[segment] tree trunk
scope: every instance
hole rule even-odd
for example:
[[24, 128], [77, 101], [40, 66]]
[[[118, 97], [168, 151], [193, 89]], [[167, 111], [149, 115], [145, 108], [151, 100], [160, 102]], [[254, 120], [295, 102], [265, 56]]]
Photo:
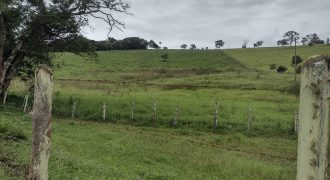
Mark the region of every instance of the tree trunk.
[[[3, 76], [4, 62], [4, 52], [6, 40], [6, 32], [3, 18], [0, 12], [0, 80], [4, 75]], [[3, 88], [3, 82], [1, 81], [0, 82], [0, 99], [2, 102], [3, 98], [1, 98], [2, 97], [4, 96], [4, 92], [2, 86]]]
[[31, 160], [29, 170], [29, 180], [48, 180], [48, 165], [50, 144], [51, 122], [52, 101], [53, 85], [51, 72], [47, 66], [40, 66], [36, 73], [35, 82], [34, 102], [33, 107], [33, 113], [32, 117], [33, 121], [32, 123], [33, 127], [32, 140], [32, 147]]
[[19, 65], [22, 61], [24, 59], [25, 53], [23, 50], [23, 42], [20, 42], [8, 58], [4, 60], [2, 69], [1, 67], [0, 70], [0, 100], [3, 100], [4, 95], [11, 83], [11, 82], [16, 74], [16, 71]]

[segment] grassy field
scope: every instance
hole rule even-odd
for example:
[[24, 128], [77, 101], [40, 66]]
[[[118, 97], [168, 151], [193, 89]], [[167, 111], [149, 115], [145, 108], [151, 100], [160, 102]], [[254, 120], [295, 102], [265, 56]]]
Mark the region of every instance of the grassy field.
[[[98, 60], [90, 60], [68, 53], [56, 55], [54, 106], [53, 113], [55, 117], [53, 127], [50, 167], [50, 178], [55, 179], [295, 179], [296, 135], [292, 132], [294, 113], [298, 106], [298, 97], [292, 92], [297, 90], [293, 80], [293, 69], [290, 65], [293, 48], [280, 48], [237, 49], [218, 51], [151, 50], [145, 51], [122, 51], [100, 52]], [[30, 144], [30, 119], [27, 115], [19, 113], [22, 105], [22, 100], [27, 91], [21, 82], [16, 82], [9, 91], [8, 107], [2, 108], [0, 114], [0, 135], [3, 135], [0, 144], [0, 177], [23, 178], [29, 160]], [[298, 47], [298, 54], [305, 59], [310, 56], [318, 54], [329, 54], [330, 46], [317, 46], [315, 47]], [[213, 129], [214, 102], [219, 102], [219, 128]], [[289, 68], [288, 72], [281, 74], [269, 69], [269, 64], [285, 65]], [[247, 118], [249, 109], [253, 112], [254, 120], [252, 130], [247, 131]], [[153, 101], [157, 101], [157, 126], [152, 128]], [[176, 106], [180, 109], [178, 126], [172, 127]], [[76, 120], [68, 120], [71, 116], [71, 108], [74, 102], [77, 102]], [[107, 104], [106, 122], [101, 120], [103, 103]], [[163, 62], [160, 56], [168, 52], [169, 58], [167, 62]], [[134, 118], [130, 118], [133, 101], [135, 105]]]

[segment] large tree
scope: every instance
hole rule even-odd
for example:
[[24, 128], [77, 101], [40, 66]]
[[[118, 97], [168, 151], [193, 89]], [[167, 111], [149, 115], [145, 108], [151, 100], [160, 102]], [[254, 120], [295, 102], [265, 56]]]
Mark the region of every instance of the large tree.
[[100, 19], [109, 25], [109, 32], [115, 27], [120, 29], [124, 27], [124, 24], [116, 19], [115, 15], [119, 13], [129, 14], [128, 12], [129, 6], [127, 2], [122, 0], [1, 0], [0, 5], [0, 99], [2, 99], [4, 94], [7, 90], [13, 78], [17, 75], [24, 77], [32, 76], [35, 68], [38, 64], [46, 64], [51, 66], [53, 57], [51, 52], [58, 51], [68, 51], [80, 54], [93, 54], [93, 49], [90, 42], [81, 35], [81, 28], [89, 25], [89, 20], [92, 18]]
[[215, 46], [218, 50], [219, 49], [224, 46], [225, 42], [222, 40], [217, 40], [219, 41], [215, 41]]
[[284, 39], [285, 37], [290, 45], [291, 48], [292, 46], [292, 44], [300, 38], [299, 35], [300, 34], [294, 31], [289, 31], [284, 34]]

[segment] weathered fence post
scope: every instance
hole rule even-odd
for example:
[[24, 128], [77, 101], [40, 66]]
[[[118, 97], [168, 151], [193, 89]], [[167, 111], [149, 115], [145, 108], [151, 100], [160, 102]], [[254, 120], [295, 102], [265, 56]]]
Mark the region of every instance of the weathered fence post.
[[218, 128], [218, 112], [219, 114], [218, 110], [219, 112], [218, 107], [218, 102], [216, 101], [214, 109], [214, 123], [213, 124], [215, 125], [213, 125], [215, 129]]
[[28, 100], [29, 96], [28, 93], [25, 97], [24, 103], [23, 107], [24, 105], [23, 112], [26, 112], [27, 108]]
[[153, 119], [152, 117], [153, 121], [153, 125], [155, 128], [157, 121], [156, 123], [157, 119], [157, 102], [155, 99], [153, 107]]
[[253, 121], [253, 113], [251, 108], [250, 107], [248, 114], [247, 123], [247, 127], [248, 131], [250, 131], [252, 127]]
[[48, 165], [50, 146], [51, 122], [52, 100], [53, 86], [52, 73], [50, 69], [45, 65], [41, 65], [37, 70], [35, 76], [34, 101], [33, 105], [32, 122], [33, 131], [32, 136], [32, 147], [31, 160], [29, 170], [29, 180], [48, 180]]
[[75, 120], [73, 119], [75, 119], [76, 109], [77, 104], [78, 103], [74, 102], [72, 108], [72, 112], [71, 119]]
[[7, 94], [7, 90], [4, 95], [3, 102], [3, 106], [7, 105], [6, 104]]
[[103, 102], [103, 107], [102, 116], [102, 120], [105, 121], [106, 119], [106, 104], [107, 103]]
[[135, 104], [135, 103], [133, 100], [131, 110], [131, 119], [133, 122], [134, 118]]
[[295, 113], [294, 125], [294, 129], [295, 133], [298, 133], [299, 131], [299, 110], [296, 110]]
[[327, 155], [329, 135], [329, 92], [330, 88], [329, 83], [330, 77], [329, 68], [330, 58], [319, 56], [313, 56], [305, 62], [302, 69], [301, 80], [300, 96], [299, 119], [300, 123], [299, 127], [298, 146], [297, 176], [297, 180], [308, 180], [312, 179], [317, 180], [323, 180], [328, 179], [327, 172], [327, 167], [328, 163], [327, 159]]
[[180, 109], [178, 105], [176, 108], [175, 115], [173, 123], [173, 126], [177, 126], [178, 124], [178, 120], [180, 112]]

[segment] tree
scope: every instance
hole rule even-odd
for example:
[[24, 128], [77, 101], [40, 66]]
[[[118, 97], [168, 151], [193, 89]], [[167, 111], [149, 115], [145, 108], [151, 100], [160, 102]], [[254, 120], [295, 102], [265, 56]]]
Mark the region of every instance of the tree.
[[110, 32], [113, 28], [124, 29], [124, 24], [114, 17], [115, 14], [121, 13], [128, 14], [129, 4], [121, 0], [88, 0], [90, 1], [76, 0], [72, 1], [52, 0], [45, 1], [39, 0], [1, 0], [0, 7], [0, 99], [2, 99], [12, 80], [16, 76], [32, 77], [34, 74], [34, 68], [41, 64], [53, 65], [53, 57], [50, 52], [59, 51], [68, 51], [83, 55], [88, 55], [91, 57], [96, 55], [90, 41], [85, 38], [81, 35], [81, 28], [87, 26], [90, 19], [93, 18], [99, 19], [108, 24]]
[[161, 57], [163, 60], [163, 62], [166, 62], [169, 57], [167, 53], [163, 54], [162, 53]]
[[219, 49], [224, 46], [225, 42], [222, 40], [217, 40], [219, 41], [215, 41], [215, 46], [218, 50]]
[[186, 49], [188, 46], [185, 44], [181, 45], [182, 50], [183, 49]]
[[283, 47], [284, 46], [285, 46], [289, 44], [287, 40], [288, 39], [284, 39], [277, 41], [277, 45], [279, 45]]
[[152, 40], [150, 40], [148, 44], [149, 48], [158, 49], [160, 49], [160, 46]]
[[190, 47], [191, 51], [192, 50], [198, 49], [197, 48], [195, 44], [191, 44]]
[[306, 34], [306, 38], [309, 46], [313, 46], [315, 44], [325, 44], [324, 40], [321, 40], [317, 34], [315, 33], [307, 35]]
[[326, 45], [330, 45], [330, 39], [328, 37], [326, 40]]
[[247, 48], [247, 46], [249, 42], [249, 40], [244, 40], [242, 46], [242, 48]]
[[293, 43], [293, 42], [297, 41], [300, 37], [299, 38], [299, 33], [298, 33], [294, 31], [289, 31], [284, 34], [284, 39], [285, 37], [290, 45], [291, 48]]
[[264, 41], [260, 40], [255, 43], [254, 44], [254, 48], [260, 48], [258, 47], [262, 46], [263, 42]]

